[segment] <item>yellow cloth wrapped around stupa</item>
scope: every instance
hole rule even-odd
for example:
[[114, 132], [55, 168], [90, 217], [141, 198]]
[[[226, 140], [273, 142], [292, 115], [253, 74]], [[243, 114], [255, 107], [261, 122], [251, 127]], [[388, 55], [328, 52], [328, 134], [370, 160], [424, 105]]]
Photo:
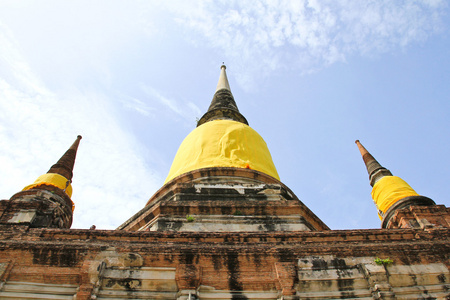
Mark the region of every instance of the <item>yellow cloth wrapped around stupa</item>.
[[262, 172], [279, 180], [277, 171], [273, 163], [272, 158], [265, 142], [259, 134], [248, 125], [238, 122], [230, 120], [215, 120], [204, 123], [192, 131], [184, 140], [180, 146], [172, 164], [169, 174], [165, 181], [165, 183], [180, 175], [198, 169], [214, 167], [227, 167], [248, 168]]
[[[70, 197], [72, 196], [72, 187], [69, 180], [63, 176], [59, 174], [53, 173], [48, 173], [38, 177], [33, 184], [26, 186], [23, 190], [23, 191], [31, 189], [43, 184], [48, 185], [54, 186], [62, 190], [65, 190], [66, 194]], [[68, 180], [69, 182], [67, 186], [67, 184]]]
[[375, 183], [372, 190], [371, 194], [374, 201], [377, 207], [383, 214], [394, 204], [398, 201], [404, 198], [411, 196], [419, 196], [404, 180], [399, 177], [395, 176], [385, 176]]

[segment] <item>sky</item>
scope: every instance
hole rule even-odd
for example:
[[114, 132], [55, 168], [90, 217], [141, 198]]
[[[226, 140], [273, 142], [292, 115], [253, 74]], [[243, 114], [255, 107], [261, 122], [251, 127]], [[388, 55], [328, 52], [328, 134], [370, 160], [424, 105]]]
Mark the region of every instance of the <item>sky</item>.
[[162, 186], [178, 147], [207, 109], [214, 94], [222, 62], [226, 63], [231, 89], [240, 111], [266, 142], [281, 179], [308, 207], [332, 229], [354, 229], [381, 228], [371, 196], [367, 172], [354, 141], [358, 138], [381, 164], [406, 181], [420, 194], [432, 198], [436, 203], [450, 206], [449, 164], [450, 132], [450, 34], [449, 3], [444, 0], [330, 0], [204, 1], [196, 0], [138, 1], [134, 0], [60, 1], [0, 0], [0, 199], [7, 199], [47, 171], [71, 145], [79, 133], [82, 137], [74, 170], [72, 201], [76, 204], [72, 228], [88, 228], [94, 224], [100, 229], [115, 229], [142, 208], [151, 196]]

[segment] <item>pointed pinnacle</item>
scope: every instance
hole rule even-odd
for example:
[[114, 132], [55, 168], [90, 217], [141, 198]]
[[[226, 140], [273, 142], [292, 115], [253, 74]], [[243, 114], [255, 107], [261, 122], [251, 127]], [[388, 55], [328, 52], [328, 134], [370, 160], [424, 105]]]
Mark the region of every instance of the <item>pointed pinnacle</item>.
[[58, 161], [58, 162], [51, 167], [47, 173], [55, 173], [63, 176], [69, 180], [71, 180], [73, 176], [73, 171], [77, 150], [81, 139], [81, 135], [78, 135], [76, 140], [75, 141], [71, 146], [63, 155]]
[[366, 149], [360, 142], [361, 141], [357, 140], [355, 142], [360, 152], [365, 163], [366, 164], [371, 161], [376, 161], [375, 159]]
[[248, 123], [244, 116], [240, 113], [238, 109], [230, 88], [226, 73], [226, 66], [222, 65], [218, 83], [217, 88], [207, 112], [201, 117], [197, 124], [199, 126], [209, 121], [221, 119], [228, 120], [232, 120], [243, 123], [248, 125]]
[[378, 162], [365, 148], [360, 142], [361, 141], [357, 140], [355, 142], [358, 147], [362, 157], [367, 169], [369, 175], [370, 185], [372, 186], [380, 179], [385, 176], [392, 176], [392, 173], [387, 169], [381, 166]]
[[227, 77], [226, 72], [226, 66], [223, 64], [221, 67], [221, 72], [220, 74], [218, 83], [216, 88], [216, 92], [222, 89], [225, 89], [231, 91]]

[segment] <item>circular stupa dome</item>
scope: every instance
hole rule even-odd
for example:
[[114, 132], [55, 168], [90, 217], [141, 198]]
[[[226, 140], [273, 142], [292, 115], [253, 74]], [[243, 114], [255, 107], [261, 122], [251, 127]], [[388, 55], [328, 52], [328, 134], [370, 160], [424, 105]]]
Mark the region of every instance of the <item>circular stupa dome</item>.
[[278, 174], [267, 146], [265, 142], [259, 134], [249, 126], [240, 122], [229, 120], [215, 120], [204, 123], [195, 129], [184, 139], [177, 152], [165, 183], [182, 174], [198, 169], [216, 167], [226, 167], [247, 168], [259, 171], [280, 180]]

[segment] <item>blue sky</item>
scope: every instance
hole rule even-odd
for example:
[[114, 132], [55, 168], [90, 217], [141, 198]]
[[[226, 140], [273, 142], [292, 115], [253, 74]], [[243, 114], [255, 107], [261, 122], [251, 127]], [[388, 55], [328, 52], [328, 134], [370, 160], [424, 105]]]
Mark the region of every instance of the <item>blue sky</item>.
[[449, 207], [449, 152], [450, 38], [449, 5], [444, 0], [376, 1], [160, 1], [16, 1], [0, 0], [0, 196], [5, 200], [47, 171], [78, 136], [82, 136], [73, 178], [73, 200], [76, 205], [73, 228], [86, 228], [95, 223], [99, 229], [114, 229], [138, 211], [163, 183], [179, 145], [208, 107], [216, 87], [221, 63], [225, 62], [232, 91], [241, 112], [266, 141], [282, 181], [332, 229], [379, 228], [380, 224], [370, 193], [367, 173], [353, 140], [359, 139], [380, 163], [405, 180], [419, 193]]

